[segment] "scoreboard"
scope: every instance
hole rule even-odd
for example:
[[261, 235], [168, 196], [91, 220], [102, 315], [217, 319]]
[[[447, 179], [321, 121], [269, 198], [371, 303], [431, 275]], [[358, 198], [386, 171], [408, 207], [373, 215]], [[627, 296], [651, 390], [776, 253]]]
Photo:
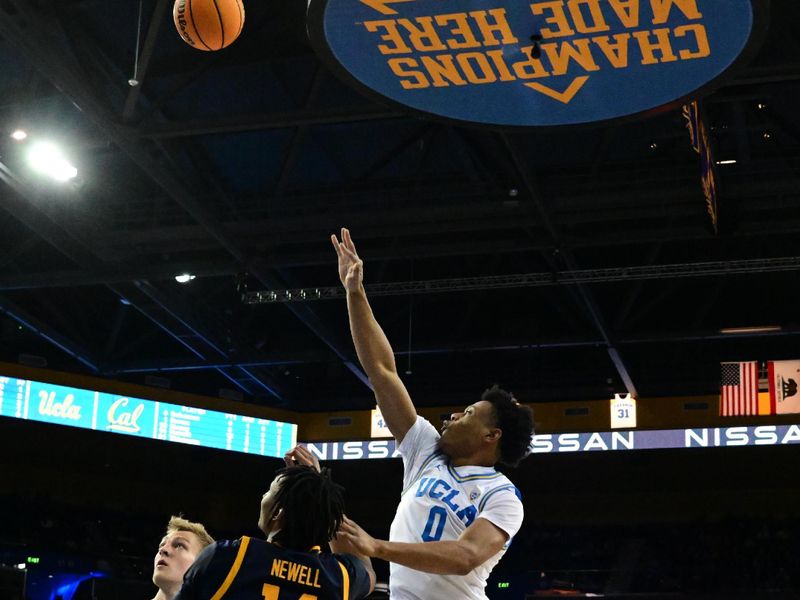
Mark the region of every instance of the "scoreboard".
[[297, 425], [288, 423], [113, 394], [0, 375], [0, 416], [48, 423], [205, 447], [272, 457], [281, 457], [296, 444]]

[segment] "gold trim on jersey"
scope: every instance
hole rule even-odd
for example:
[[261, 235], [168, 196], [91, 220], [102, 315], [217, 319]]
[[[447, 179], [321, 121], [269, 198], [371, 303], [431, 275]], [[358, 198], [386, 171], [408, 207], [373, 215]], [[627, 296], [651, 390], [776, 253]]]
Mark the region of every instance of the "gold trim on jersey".
[[342, 585], [343, 597], [342, 595], [343, 600], [349, 600], [349, 586], [350, 588], [349, 579], [349, 574], [346, 567], [340, 562], [336, 561], [339, 565], [342, 572], [343, 580], [343, 587]]
[[230, 570], [218, 591], [212, 596], [211, 600], [220, 600], [229, 589], [239, 570], [243, 561], [249, 544], [250, 538], [246, 536], [242, 536], [240, 546], [233, 564]]

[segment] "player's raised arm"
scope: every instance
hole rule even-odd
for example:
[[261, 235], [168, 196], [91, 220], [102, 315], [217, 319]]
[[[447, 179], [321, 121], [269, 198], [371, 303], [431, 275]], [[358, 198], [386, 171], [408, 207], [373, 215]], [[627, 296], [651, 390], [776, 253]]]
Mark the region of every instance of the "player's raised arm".
[[340, 242], [334, 234], [331, 239], [338, 256], [338, 266], [340, 279], [347, 292], [347, 303], [351, 333], [359, 360], [372, 384], [377, 402], [386, 424], [399, 444], [417, 419], [416, 411], [408, 393], [397, 372], [394, 354], [387, 337], [373, 315], [363, 285], [363, 261], [359, 258], [348, 230], [342, 227]]

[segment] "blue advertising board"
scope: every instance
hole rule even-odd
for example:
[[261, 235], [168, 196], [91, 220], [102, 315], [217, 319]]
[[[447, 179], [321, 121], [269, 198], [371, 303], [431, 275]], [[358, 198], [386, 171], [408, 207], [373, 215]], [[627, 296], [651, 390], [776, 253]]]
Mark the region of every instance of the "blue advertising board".
[[520, 127], [577, 125], [643, 116], [677, 106], [719, 85], [737, 63], [745, 63], [753, 54], [766, 29], [767, 0], [309, 0], [308, 31], [319, 54], [339, 73], [360, 90], [434, 117], [489, 126]]
[[277, 421], [137, 398], [10, 377], [0, 376], [0, 416], [35, 421], [192, 445], [280, 458], [296, 444], [297, 425]]

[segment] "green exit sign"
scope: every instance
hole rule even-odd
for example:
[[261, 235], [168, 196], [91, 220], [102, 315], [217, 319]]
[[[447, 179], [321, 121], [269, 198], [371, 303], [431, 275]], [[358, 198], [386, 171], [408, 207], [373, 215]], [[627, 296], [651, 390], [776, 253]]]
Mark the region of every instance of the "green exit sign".
[[498, 584], [498, 588], [503, 589], [511, 587], [509, 582], [499, 582]]
[[27, 564], [38, 564], [40, 561], [40, 557], [28, 556], [26, 560]]

